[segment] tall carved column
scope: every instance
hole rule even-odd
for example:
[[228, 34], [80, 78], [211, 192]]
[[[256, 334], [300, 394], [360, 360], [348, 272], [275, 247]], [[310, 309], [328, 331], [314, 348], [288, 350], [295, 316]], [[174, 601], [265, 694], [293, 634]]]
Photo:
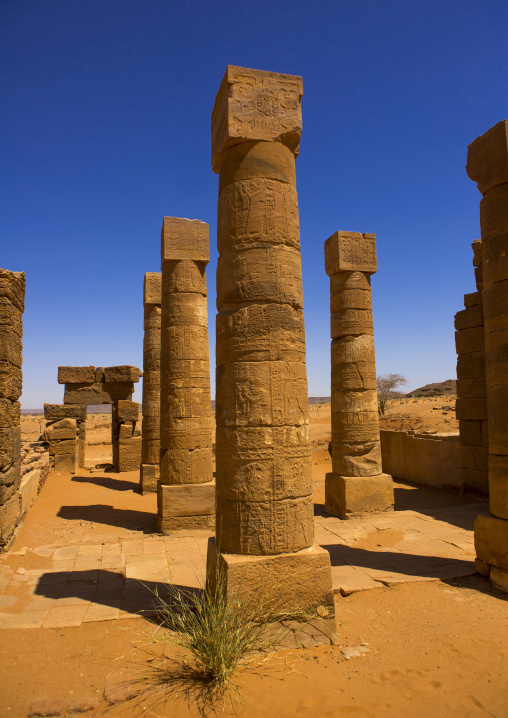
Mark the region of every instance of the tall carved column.
[[162, 266], [160, 384], [160, 479], [158, 487], [158, 528], [165, 535], [173, 530], [196, 528], [213, 528], [215, 517], [215, 488], [212, 465], [212, 424], [209, 367], [206, 268], [209, 258], [208, 224], [198, 221], [165, 216], [161, 234], [161, 252]]
[[394, 501], [392, 477], [382, 472], [379, 427], [370, 275], [377, 271], [376, 245], [375, 235], [338, 231], [325, 241], [325, 269], [330, 278], [331, 302], [331, 349], [332, 473], [327, 474], [325, 482], [325, 504], [327, 511], [344, 519], [373, 512], [393, 510]]
[[156, 492], [160, 471], [160, 362], [161, 340], [161, 273], [145, 273], [143, 293], [144, 317], [143, 362], [142, 423], [142, 440], [140, 481], [142, 493]]
[[476, 182], [483, 197], [480, 203], [481, 246], [483, 261], [483, 281], [482, 298], [485, 339], [485, 362], [488, 426], [488, 467], [490, 510], [492, 517], [478, 517], [475, 523], [475, 540], [478, 570], [491, 578], [495, 587], [508, 592], [508, 119], [497, 124], [469, 145], [466, 168], [469, 177]]
[[217, 301], [216, 466], [217, 496], [216, 538], [209, 543], [208, 573], [213, 578], [218, 562], [224, 572], [227, 595], [239, 589], [267, 591], [289, 608], [303, 607], [314, 612], [319, 605], [334, 614], [329, 553], [314, 544], [312, 473], [309, 428], [298, 211], [295, 172], [295, 161], [300, 139], [302, 78], [229, 66], [219, 89], [212, 116], [212, 168], [219, 173]]

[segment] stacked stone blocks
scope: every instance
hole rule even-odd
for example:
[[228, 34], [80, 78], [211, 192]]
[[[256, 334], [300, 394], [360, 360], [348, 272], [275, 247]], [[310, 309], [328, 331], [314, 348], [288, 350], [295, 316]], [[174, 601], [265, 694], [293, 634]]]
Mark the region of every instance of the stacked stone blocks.
[[212, 528], [214, 524], [215, 502], [215, 487], [212, 464], [212, 425], [209, 362], [206, 268], [209, 258], [208, 224], [200, 221], [165, 216], [161, 232], [161, 263], [162, 277], [161, 308], [160, 385], [160, 479], [158, 487], [158, 528], [164, 535], [180, 529]]
[[112, 405], [112, 438], [113, 466], [116, 471], [121, 472], [139, 470], [141, 457], [141, 433], [139, 417], [139, 403], [129, 400], [120, 400]]
[[331, 302], [331, 352], [332, 472], [325, 476], [325, 504], [327, 511], [344, 519], [376, 511], [392, 510], [394, 503], [393, 484], [390, 476], [382, 472], [376, 380], [374, 338], [370, 276], [377, 271], [376, 244], [375, 234], [338, 231], [325, 241], [325, 269], [330, 278]]
[[24, 311], [25, 285], [25, 273], [0, 269], [0, 547], [5, 546], [11, 537], [20, 518], [21, 511], [19, 493], [21, 478], [21, 436], [19, 399], [22, 392], [22, 315]]
[[508, 592], [508, 119], [496, 125], [469, 145], [466, 168], [469, 177], [476, 182], [483, 197], [480, 203], [481, 246], [483, 275], [482, 299], [485, 348], [485, 371], [488, 429], [488, 461], [490, 517], [478, 517], [475, 526], [475, 542], [477, 554], [477, 567], [483, 573], [488, 574], [496, 587]]
[[143, 493], [157, 491], [157, 485], [160, 474], [160, 363], [161, 341], [161, 273], [146, 273], [144, 279], [143, 299], [144, 309], [143, 371], [142, 428], [142, 446], [140, 484]]
[[459, 422], [461, 465], [463, 489], [488, 495], [488, 442], [487, 393], [485, 375], [485, 350], [482, 293], [483, 281], [482, 240], [475, 240], [472, 244], [474, 256], [473, 260], [477, 288], [476, 292], [464, 295], [464, 309], [455, 315], [455, 336], [457, 355], [457, 390], [456, 415]]
[[314, 544], [313, 523], [312, 469], [309, 428], [298, 208], [295, 171], [301, 128], [302, 78], [236, 67], [228, 67], [218, 93], [212, 116], [212, 167], [219, 174], [216, 362], [216, 472], [217, 490], [216, 539], [210, 541], [207, 562], [208, 580], [214, 582], [218, 568], [223, 574], [226, 594], [260, 591], [286, 608], [303, 608], [314, 613], [320, 605], [323, 615], [334, 616], [329, 553]]

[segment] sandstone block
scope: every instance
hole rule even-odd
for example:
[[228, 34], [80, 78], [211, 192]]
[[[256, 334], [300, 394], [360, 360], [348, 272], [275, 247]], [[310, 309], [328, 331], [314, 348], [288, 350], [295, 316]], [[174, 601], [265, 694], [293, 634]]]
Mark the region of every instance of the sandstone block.
[[333, 344], [332, 346], [332, 355], [331, 378], [332, 394], [337, 390], [351, 390], [376, 389], [376, 372], [375, 363], [371, 361], [365, 361], [337, 363], [333, 363]]
[[47, 421], [58, 421], [67, 418], [73, 418], [79, 421], [86, 421], [86, 404], [78, 405], [56, 405], [45, 403], [44, 406], [44, 416]]
[[[19, 495], [16, 493], [1, 506], [0, 507], [0, 545], [3, 546], [9, 541], [20, 519], [21, 509]], [[1, 290], [2, 272], [5, 270], [0, 270], [0, 292]]]
[[486, 398], [457, 398], [456, 403], [456, 417], [460, 420], [482, 420], [487, 419], [487, 402]]
[[479, 420], [475, 421], [467, 421], [461, 420], [459, 422], [460, 440], [462, 444], [473, 446], [483, 446], [483, 441], [482, 430], [484, 422]]
[[477, 291], [477, 292], [466, 294], [464, 296], [464, 303], [466, 308], [468, 308], [482, 303], [482, 299], [481, 292]]
[[483, 266], [483, 271], [485, 286], [488, 287], [494, 283], [501, 282], [508, 280], [508, 232], [491, 235], [483, 241], [483, 255], [484, 259]]
[[485, 332], [491, 332], [508, 329], [508, 280], [493, 284], [484, 290], [483, 295], [483, 305]]
[[21, 368], [14, 365], [6, 361], [0, 361], [0, 398], [9, 399], [13, 401], [17, 401], [21, 395], [22, 391], [22, 373]]
[[231, 362], [217, 367], [216, 376], [217, 395], [216, 416], [217, 424], [226, 426], [295, 425], [308, 423], [308, 394], [305, 365], [298, 362]]
[[143, 437], [142, 446], [142, 464], [159, 464], [160, 460], [160, 439], [155, 440], [147, 439]]
[[13, 483], [8, 485], [0, 484], [0, 506], [6, 504], [16, 493], [19, 488], [19, 481], [17, 486]]
[[[160, 350], [146, 350], [143, 355], [143, 383], [149, 383], [154, 384], [155, 380], [160, 380]], [[152, 378], [151, 374], [152, 372], [156, 372], [157, 376]]]
[[312, 496], [276, 501], [257, 502], [253, 501], [230, 501], [217, 494], [216, 535], [220, 536], [221, 550], [246, 555], [270, 555], [298, 551], [313, 544], [313, 500]]
[[208, 324], [208, 317], [206, 297], [200, 294], [184, 293], [170, 295], [170, 301], [164, 303], [161, 316], [161, 343], [167, 342], [166, 333], [168, 328], [178, 328], [178, 325], [201, 327], [206, 328]]
[[257, 303], [225, 311], [223, 308], [216, 318], [216, 361], [217, 365], [232, 361], [288, 361], [305, 362], [305, 337], [303, 312], [285, 304], [265, 304]]
[[325, 479], [325, 507], [328, 512], [342, 519], [346, 519], [371, 513], [389, 511], [393, 510], [394, 498], [392, 477], [386, 474], [368, 477], [350, 477], [329, 473]]
[[170, 446], [175, 450], [180, 449], [194, 450], [200, 448], [207, 448], [211, 445], [212, 416], [204, 418], [167, 418], [161, 417], [161, 447]]
[[330, 556], [326, 550], [315, 544], [298, 552], [282, 554], [275, 556], [245, 556], [222, 553], [214, 538], [210, 538], [208, 545], [207, 568], [207, 582], [215, 583], [217, 570], [223, 580], [226, 596], [239, 600], [252, 600], [252, 596], [258, 596], [266, 607], [274, 605], [280, 611], [300, 610], [313, 614], [320, 607], [319, 615], [323, 616], [323, 609], [327, 610], [330, 616], [334, 616], [334, 603], [332, 591]]
[[10, 399], [0, 398], [0, 428], [11, 428], [20, 425], [20, 403], [16, 401], [11, 401]]
[[487, 386], [492, 387], [508, 384], [508, 342], [495, 347], [487, 349], [485, 355], [487, 382]]
[[376, 406], [376, 411], [350, 411], [332, 412], [331, 417], [332, 436], [341, 436], [346, 441], [352, 443], [366, 443], [379, 440], [379, 416]]
[[491, 513], [495, 516], [502, 519], [508, 519], [508, 455], [496, 455], [490, 454], [488, 458], [489, 486], [490, 508]]
[[360, 391], [339, 390], [335, 388], [331, 398], [332, 402], [331, 407], [332, 414], [337, 413], [366, 413], [370, 414], [378, 412], [378, 408], [377, 391], [371, 389]]
[[20, 338], [23, 334], [22, 323], [22, 312], [14, 306], [8, 298], [0, 296], [0, 325], [10, 327]]
[[228, 252], [220, 256], [218, 270], [221, 274], [221, 282], [218, 288], [218, 305], [231, 303], [254, 302], [272, 302], [280, 304], [288, 304], [297, 309], [303, 309], [302, 278], [300, 253], [288, 247], [266, 246], [262, 247], [251, 247], [242, 252]]
[[127, 439], [131, 439], [133, 435], [133, 426], [132, 422], [128, 422], [124, 423], [121, 423], [118, 428], [118, 436], [120, 441]]
[[485, 239], [497, 233], [504, 233], [508, 232], [508, 183], [493, 187], [484, 196], [480, 202], [480, 223], [482, 239]]
[[379, 441], [367, 443], [353, 444], [335, 441], [332, 441], [332, 463], [333, 473], [338, 475], [352, 477], [368, 477], [380, 475], [382, 473], [381, 450]]
[[470, 379], [457, 379], [457, 396], [463, 398], [478, 398], [485, 397], [487, 394], [486, 382], [484, 378], [474, 378]]
[[332, 341], [331, 346], [331, 359], [332, 365], [336, 364], [365, 362], [374, 364], [375, 360], [374, 337], [371, 335], [363, 335], [361, 336], [346, 336]]
[[474, 327], [476, 328], [465, 329], [455, 332], [455, 337], [456, 351], [458, 355], [466, 353], [484, 351], [484, 332], [483, 327]]
[[20, 336], [16, 333], [12, 327], [0, 325], [0, 361], [4, 361], [8, 362], [16, 367], [22, 367], [22, 341]]
[[[199, 294], [205, 297], [207, 296], [206, 272], [206, 264], [203, 262], [198, 262], [188, 259], [175, 259], [165, 261], [165, 269], [162, 280], [162, 294], [167, 295], [178, 294]], [[172, 297], [172, 301], [177, 298]]]
[[234, 182], [262, 178], [270, 179], [296, 187], [295, 160], [293, 153], [283, 143], [261, 142], [245, 142], [228, 149], [226, 154], [221, 155], [219, 166], [219, 195], [226, 186]]
[[188, 484], [200, 484], [212, 481], [213, 472], [212, 463], [212, 451], [211, 447], [203, 447], [191, 450], [185, 449], [168, 449], [161, 452], [160, 467], [160, 483], [165, 485]]
[[134, 438], [120, 439], [117, 445], [113, 444], [113, 464], [118, 472], [124, 472], [128, 471], [139, 470], [141, 462], [141, 437], [132, 437]]
[[161, 281], [162, 275], [158, 272], [148, 272], [144, 275], [143, 298], [143, 302], [144, 306], [151, 305], [161, 305]]
[[215, 512], [215, 482], [211, 480], [207, 483], [174, 485], [158, 485], [159, 503], [159, 511], [164, 517], [177, 516], [190, 516], [213, 515]]
[[209, 386], [205, 387], [194, 387], [172, 388], [167, 390], [162, 398], [162, 403], [163, 411], [167, 410], [170, 417], [176, 418], [209, 417], [211, 410], [211, 398]]
[[0, 298], [8, 299], [14, 307], [23, 313], [24, 311], [24, 304], [26, 280], [24, 272], [14, 272], [0, 268]]
[[58, 384], [71, 384], [94, 383], [95, 379], [95, 366], [84, 366], [80, 367], [64, 366], [58, 366]]
[[457, 358], [457, 378], [460, 380], [464, 379], [485, 378], [485, 352], [481, 351], [479, 352], [473, 352], [459, 355]]
[[11, 464], [1, 469], [0, 470], [0, 486], [13, 486], [15, 491], [19, 488], [21, 477], [21, 460], [20, 456], [14, 456]]
[[159, 477], [159, 468], [158, 464], [142, 464], [141, 463], [140, 480], [142, 494], [149, 493], [157, 493], [157, 485]]
[[479, 267], [481, 268], [475, 268], [474, 271], [475, 281], [476, 287], [478, 291], [482, 292], [484, 287], [483, 280], [483, 266]]
[[478, 516], [475, 521], [474, 530], [474, 536], [477, 558], [489, 564], [489, 565], [508, 570], [508, 521], [492, 516]]
[[331, 314], [330, 321], [330, 330], [332, 339], [337, 339], [347, 335], [374, 334], [372, 311], [368, 310], [354, 309], [347, 309]]
[[106, 384], [138, 382], [142, 374], [141, 370], [136, 367], [129, 365], [122, 365], [120, 366], [106, 367], [104, 371], [105, 379]]
[[132, 394], [134, 390], [134, 386], [132, 382], [121, 382], [117, 383], [91, 384], [65, 384], [64, 404], [79, 404], [83, 405], [112, 404], [120, 400], [131, 400]]
[[15, 462], [20, 455], [21, 449], [21, 430], [20, 426], [13, 426], [15, 427], [4, 428], [0, 428], [0, 468], [6, 468]]
[[45, 434], [47, 441], [52, 442], [64, 440], [76, 439], [77, 433], [77, 424], [76, 419], [66, 418], [46, 426]]
[[145, 331], [150, 333], [155, 332], [160, 332], [160, 328], [161, 322], [160, 318], [161, 316], [161, 309], [160, 305], [147, 305], [144, 309], [144, 316], [143, 327]]
[[[145, 439], [150, 440], [159, 440], [160, 436], [160, 422], [159, 417], [145, 416], [142, 421], [142, 434]], [[144, 462], [147, 463], [152, 463], [150, 462]]]
[[227, 251], [244, 250], [253, 246], [280, 245], [300, 251], [300, 240], [297, 193], [293, 186], [266, 178], [259, 178], [234, 182], [224, 188], [219, 196], [218, 205], [217, 236], [218, 249], [221, 255]]
[[157, 528], [158, 532], [164, 535], [170, 535], [175, 532], [184, 531], [213, 531], [215, 524], [215, 514], [208, 514], [193, 516], [182, 516], [184, 517], [170, 516], [165, 517], [159, 513], [157, 515]]
[[126, 400], [119, 400], [116, 407], [117, 417], [118, 422], [134, 422], [138, 421], [139, 417], [139, 405], [137, 402]]
[[460, 311], [455, 314], [455, 329], [458, 331], [471, 328], [478, 327], [483, 325], [483, 319], [482, 304], [478, 304]]
[[507, 430], [508, 422], [508, 385], [504, 384], [489, 388], [488, 400], [487, 401], [489, 442], [489, 450], [491, 454], [502, 455], [508, 455], [508, 434]]
[[61, 472], [65, 472], [73, 474], [76, 473], [77, 467], [77, 456], [74, 452], [74, 454], [58, 454], [54, 456], [54, 467], [55, 471]]
[[495, 125], [469, 145], [468, 149], [466, 170], [469, 177], [477, 183], [479, 191], [483, 194], [498, 185], [508, 182], [508, 121], [504, 120]]
[[372, 310], [372, 301], [370, 281], [370, 276], [362, 272], [341, 272], [331, 276], [330, 281], [330, 309], [332, 314], [347, 309], [355, 309]]
[[77, 449], [76, 438], [72, 439], [69, 439], [49, 442], [49, 451], [50, 455], [76, 455]]
[[[166, 326], [161, 332], [161, 344], [164, 348], [164, 365], [163, 369], [167, 368], [170, 373], [177, 377], [179, 373], [177, 362], [188, 361], [205, 362], [208, 367], [209, 350], [208, 339], [208, 326], [206, 314], [206, 307], [201, 306], [201, 317], [195, 325], [183, 323], [177, 326]], [[199, 364], [195, 363], [192, 368], [190, 375], [194, 376], [194, 371], [201, 376]], [[185, 369], [186, 377], [189, 375]]]
[[371, 274], [377, 272], [376, 239], [375, 234], [366, 233], [338, 231], [325, 241], [325, 272], [330, 276], [340, 272], [358, 271]]
[[219, 157], [226, 149], [242, 142], [255, 140], [280, 142], [289, 148], [296, 158], [298, 151], [302, 125], [301, 112], [301, 99], [303, 92], [302, 77], [232, 66], [228, 66], [217, 95], [212, 115], [212, 167], [216, 173], [219, 168]]
[[144, 416], [156, 417], [160, 417], [160, 403], [159, 392], [152, 392], [152, 393], [148, 395], [143, 394], [142, 412]]
[[190, 260], [207, 264], [209, 260], [209, 225], [199, 220], [195, 220], [173, 217], [164, 217], [161, 233], [161, 262], [176, 260]]
[[461, 444], [460, 450], [461, 460], [461, 466], [480, 470], [487, 470], [488, 464], [488, 451], [485, 447]]

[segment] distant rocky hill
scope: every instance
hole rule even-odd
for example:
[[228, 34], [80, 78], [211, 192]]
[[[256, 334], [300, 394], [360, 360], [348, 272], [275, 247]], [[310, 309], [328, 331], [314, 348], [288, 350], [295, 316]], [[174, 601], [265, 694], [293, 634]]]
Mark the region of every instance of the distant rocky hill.
[[425, 397], [456, 395], [456, 380], [450, 380], [438, 383], [431, 383], [407, 393], [405, 396], [410, 397], [421, 395]]

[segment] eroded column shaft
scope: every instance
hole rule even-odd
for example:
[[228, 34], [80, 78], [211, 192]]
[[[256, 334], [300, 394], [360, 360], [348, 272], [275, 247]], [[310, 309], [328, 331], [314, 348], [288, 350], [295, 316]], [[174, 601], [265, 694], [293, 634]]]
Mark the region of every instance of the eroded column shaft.
[[160, 363], [161, 341], [161, 273], [146, 273], [144, 281], [144, 325], [143, 360], [142, 439], [140, 484], [142, 492], [156, 492], [160, 468]]

